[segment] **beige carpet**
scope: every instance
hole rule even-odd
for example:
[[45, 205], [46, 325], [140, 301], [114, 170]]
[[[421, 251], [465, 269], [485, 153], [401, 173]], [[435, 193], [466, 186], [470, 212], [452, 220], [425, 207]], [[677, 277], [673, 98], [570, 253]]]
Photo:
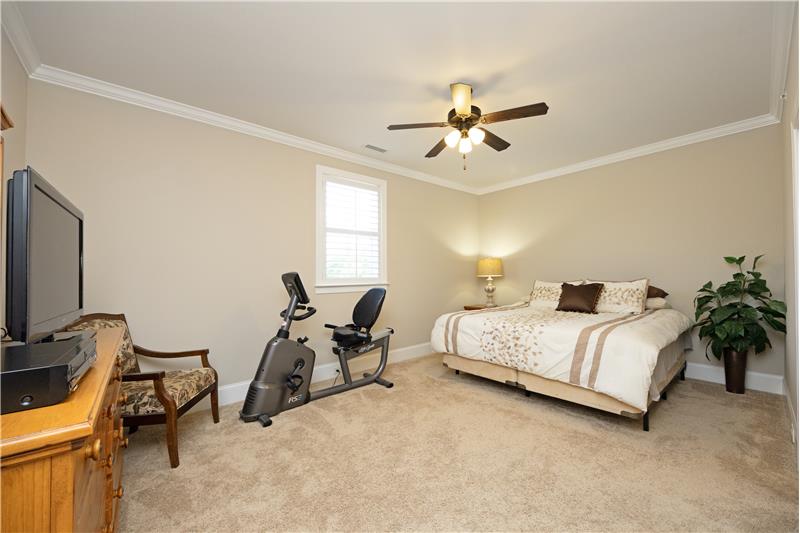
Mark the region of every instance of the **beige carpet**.
[[442, 368], [440, 357], [431, 356], [389, 367], [386, 375], [397, 383], [393, 389], [372, 386], [331, 397], [279, 415], [270, 429], [237, 421], [237, 405], [222, 408], [220, 425], [213, 424], [208, 410], [186, 415], [179, 423], [181, 467], [169, 469], [162, 427], [144, 427], [132, 437], [126, 456], [121, 527], [123, 531], [336, 530], [351, 531], [399, 530], [688, 531], [798, 531], [798, 490], [797, 467], [782, 397], [752, 391], [742, 396], [726, 394], [722, 386], [696, 381], [676, 382], [669, 391], [669, 399], [652, 407], [650, 433], [641, 432], [641, 423], [540, 396], [526, 398], [522, 391]]

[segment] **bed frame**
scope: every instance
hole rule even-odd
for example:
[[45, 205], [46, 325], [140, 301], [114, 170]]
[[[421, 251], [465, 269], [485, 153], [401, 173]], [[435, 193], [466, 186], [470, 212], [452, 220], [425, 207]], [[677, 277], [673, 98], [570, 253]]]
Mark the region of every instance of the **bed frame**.
[[[525, 390], [527, 397], [533, 392], [583, 405], [630, 418], [641, 418], [643, 431], [649, 431], [649, 406], [653, 400], [648, 403], [648, 410], [644, 411], [602, 393], [564, 382], [549, 379], [516, 369], [482, 361], [470, 359], [457, 355], [444, 353], [443, 358], [443, 366], [455, 370], [456, 375], [461, 372], [489, 379]], [[685, 380], [686, 361], [685, 353], [688, 349], [684, 348], [680, 352], [680, 356], [668, 371], [665, 376], [656, 386], [662, 400], [668, 399], [666, 389], [678, 376], [680, 380]]]

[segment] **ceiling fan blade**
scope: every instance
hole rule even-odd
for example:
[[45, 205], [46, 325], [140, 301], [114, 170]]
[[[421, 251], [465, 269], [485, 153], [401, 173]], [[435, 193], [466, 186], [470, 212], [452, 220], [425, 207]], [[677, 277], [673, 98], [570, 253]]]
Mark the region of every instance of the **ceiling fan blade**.
[[506, 149], [510, 146], [510, 143], [501, 138], [487, 130], [483, 128], [480, 128], [485, 132], [485, 136], [483, 142], [489, 146], [497, 151], [502, 151]]
[[427, 158], [432, 158], [437, 156], [446, 146], [445, 141], [443, 137], [425, 156]]
[[401, 124], [389, 125], [387, 129], [392, 130], [413, 129], [418, 128], [441, 127], [449, 126], [448, 122], [431, 122], [429, 123], [423, 123]]
[[486, 114], [481, 117], [481, 122], [487, 124], [530, 117], [543, 115], [547, 113], [549, 108], [545, 102], [529, 105]]

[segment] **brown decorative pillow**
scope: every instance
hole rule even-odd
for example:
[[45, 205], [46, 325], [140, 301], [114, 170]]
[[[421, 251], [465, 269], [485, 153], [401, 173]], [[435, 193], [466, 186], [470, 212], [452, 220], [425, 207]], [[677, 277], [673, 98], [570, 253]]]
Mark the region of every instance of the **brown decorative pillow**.
[[564, 282], [562, 289], [557, 311], [566, 311], [586, 313], [596, 313], [595, 309], [604, 286], [602, 283], [595, 283], [580, 285], [572, 285]]
[[648, 285], [647, 298], [666, 298], [668, 295], [668, 293], [662, 289], [652, 285]]

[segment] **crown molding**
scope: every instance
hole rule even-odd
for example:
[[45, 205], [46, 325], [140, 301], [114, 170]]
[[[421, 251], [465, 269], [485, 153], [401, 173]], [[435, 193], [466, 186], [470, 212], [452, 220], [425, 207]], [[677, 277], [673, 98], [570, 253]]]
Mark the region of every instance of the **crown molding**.
[[432, 184], [469, 193], [475, 194], [475, 189], [465, 185], [439, 177], [362, 155], [218, 113], [89, 77], [42, 64], [30, 75], [32, 79], [58, 85], [153, 110], [218, 127], [337, 159], [396, 174]]
[[5, 31], [26, 73], [30, 76], [41, 63], [38, 52], [32, 40], [19, 10], [16, 4], [11, 2], [2, 2], [0, 5], [0, 20]]
[[771, 59], [770, 100], [770, 113], [781, 122], [784, 104], [784, 95], [786, 88], [792, 39], [792, 33], [796, 10], [797, 2], [775, 2], [773, 6]]
[[681, 147], [774, 124], [781, 122], [770, 113], [759, 116], [684, 135], [596, 158], [512, 180], [495, 185], [479, 189], [476, 194], [482, 195], [520, 186], [619, 162]]

